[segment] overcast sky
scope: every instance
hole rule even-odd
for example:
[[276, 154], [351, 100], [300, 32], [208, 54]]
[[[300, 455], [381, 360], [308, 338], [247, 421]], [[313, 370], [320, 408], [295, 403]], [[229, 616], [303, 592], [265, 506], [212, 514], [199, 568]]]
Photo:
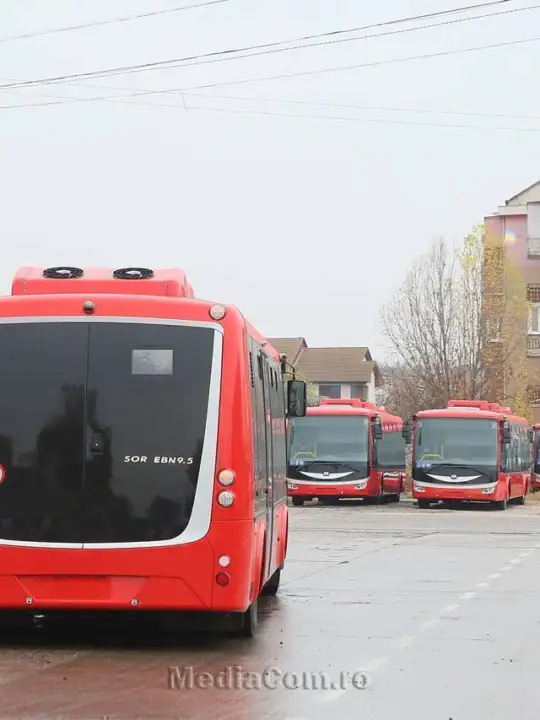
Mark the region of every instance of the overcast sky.
[[[383, 354], [378, 325], [378, 310], [401, 280], [408, 266], [439, 234], [455, 240], [511, 196], [540, 178], [540, 134], [540, 98], [534, 79], [540, 63], [540, 11], [532, 0], [509, 0], [503, 4], [463, 15], [390, 26], [333, 37], [339, 39], [393, 32], [380, 37], [215, 62], [30, 87], [2, 89], [0, 121], [0, 230], [4, 251], [0, 274], [0, 290], [8, 293], [12, 276], [19, 265], [76, 265], [182, 267], [190, 277], [198, 296], [236, 304], [266, 336], [304, 335], [310, 345], [369, 344], [375, 357]], [[473, 4], [468, 0], [237, 0], [130, 21], [27, 38], [17, 36], [197, 3], [204, 0], [0, 0], [0, 84], [34, 80], [160, 61], [346, 29]], [[536, 42], [392, 63], [386, 61], [536, 37]], [[126, 95], [140, 90], [185, 90], [105, 102], [61, 102], [66, 99]], [[405, 28], [516, 9], [521, 11], [398, 34]], [[301, 76], [230, 84], [234, 81], [310, 72]], [[356, 69], [313, 72], [363, 63]]]

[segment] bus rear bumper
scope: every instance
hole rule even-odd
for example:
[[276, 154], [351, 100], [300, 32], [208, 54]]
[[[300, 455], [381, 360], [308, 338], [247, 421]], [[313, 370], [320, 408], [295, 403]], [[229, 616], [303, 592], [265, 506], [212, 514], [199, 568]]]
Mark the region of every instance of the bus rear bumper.
[[[44, 611], [175, 611], [198, 612], [205, 611], [244, 612], [249, 606], [254, 578], [250, 567], [257, 568], [251, 556], [251, 540], [253, 536], [253, 520], [230, 523], [215, 523], [207, 537], [200, 541], [183, 545], [152, 547], [74, 550], [58, 548], [0, 545], [0, 610], [24, 610], [37, 613]], [[224, 568], [219, 561], [226, 555], [230, 564]]]

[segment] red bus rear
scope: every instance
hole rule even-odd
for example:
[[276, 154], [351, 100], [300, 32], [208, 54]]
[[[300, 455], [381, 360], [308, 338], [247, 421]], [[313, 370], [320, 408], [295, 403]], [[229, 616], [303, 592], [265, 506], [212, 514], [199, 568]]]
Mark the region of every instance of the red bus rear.
[[[22, 268], [14, 280], [11, 297], [0, 298], [0, 554], [0, 609], [56, 610], [224, 611], [232, 626], [251, 636], [257, 623], [257, 598], [263, 592], [275, 593], [286, 554], [287, 538], [285, 404], [279, 356], [235, 309], [196, 299], [182, 271], [134, 269], [117, 270], [65, 268]], [[289, 412], [305, 413], [305, 384], [292, 380], [288, 386]]]
[[532, 461], [533, 467], [531, 477], [531, 487], [534, 493], [540, 489], [540, 424], [535, 424], [533, 427]]
[[529, 490], [531, 469], [531, 438], [528, 420], [513, 415], [511, 409], [485, 401], [450, 400], [447, 408], [422, 411], [414, 417], [412, 467], [413, 495], [421, 508], [428, 508], [432, 503], [440, 501], [476, 501], [489, 502], [499, 509], [506, 509], [508, 501], [515, 500], [522, 505]]
[[336, 502], [341, 499], [363, 498], [367, 502], [380, 502], [385, 498], [398, 501], [404, 488], [405, 476], [405, 437], [402, 419], [370, 403], [354, 399], [323, 399], [318, 406], [308, 408], [305, 417], [290, 419], [289, 426], [288, 492], [294, 505], [303, 505], [304, 501], [316, 498], [323, 502]]

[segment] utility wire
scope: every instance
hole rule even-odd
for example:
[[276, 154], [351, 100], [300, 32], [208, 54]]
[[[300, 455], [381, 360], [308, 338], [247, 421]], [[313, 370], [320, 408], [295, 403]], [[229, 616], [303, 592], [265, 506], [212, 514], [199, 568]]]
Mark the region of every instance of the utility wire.
[[[0, 86], [0, 90], [12, 88], [38, 86], [118, 75], [188, 66], [233, 60], [296, 50], [356, 40], [362, 40], [435, 27], [533, 9], [538, 9], [536, 6], [480, 15], [469, 18], [461, 18], [443, 22], [370, 35], [351, 38], [343, 38], [312, 43], [296, 45], [292, 47], [281, 47], [294, 42], [301, 42], [314, 38], [373, 29], [385, 26], [449, 14], [462, 12], [476, 6], [460, 8], [400, 19], [343, 30], [333, 31], [315, 36], [310, 36], [261, 44], [228, 49], [167, 60], [112, 68], [82, 73], [76, 73], [25, 81], [18, 81]], [[505, 3], [512, 0], [495, 0], [495, 4]]]
[[100, 27], [112, 24], [120, 23], [124, 23], [136, 20], [166, 15], [188, 10], [226, 3], [232, 0], [206, 0], [194, 4], [184, 5], [166, 9], [131, 15], [115, 17], [107, 20], [97, 21], [81, 24], [55, 28], [43, 31], [29, 33], [13, 36], [8, 36], [0, 38], [0, 43], [4, 43], [9, 42], [46, 36], [85, 29]]
[[357, 117], [332, 115], [279, 113], [271, 111], [245, 110], [238, 109], [195, 106], [172, 105], [152, 103], [143, 103], [126, 101], [122, 104], [133, 105], [143, 105], [147, 107], [172, 108], [186, 112], [197, 111], [275, 117], [301, 119], [333, 120], [362, 123], [402, 125], [453, 129], [488, 130], [530, 133], [540, 133], [540, 127], [534, 128], [527, 128], [504, 126], [497, 126], [462, 124], [450, 124], [403, 120], [384, 118], [361, 118]]
[[[0, 110], [48, 106], [77, 103], [98, 102], [107, 102], [124, 99], [166, 94], [180, 94], [195, 90], [203, 90], [249, 83], [292, 78], [349, 70], [420, 60], [443, 57], [454, 55], [513, 46], [540, 41], [540, 37], [534, 37], [479, 46], [416, 55], [337, 67], [254, 78], [247, 78], [231, 81], [156, 90], [143, 90], [119, 95], [103, 96], [96, 96], [88, 98], [74, 98], [54, 100], [50, 102], [7, 105], [0, 105]], [[0, 86], [1, 89], [6, 86]]]
[[[142, 106], [150, 108], [163, 108], [180, 110], [188, 114], [192, 111], [209, 112], [232, 114], [312, 120], [332, 120], [336, 121], [375, 124], [384, 124], [423, 127], [430, 127], [444, 129], [457, 129], [502, 131], [524, 133], [535, 133], [540, 132], [540, 127], [530, 128], [521, 127], [439, 123], [422, 121], [385, 118], [373, 118], [335, 115], [307, 114], [283, 113], [271, 111], [210, 107], [182, 104], [168, 104], [149, 102], [144, 102], [116, 99], [104, 100], [104, 102], [134, 106]], [[492, 115], [476, 113], [458, 113], [464, 115], [499, 118], [535, 120], [540, 121], [540, 117]], [[44, 106], [58, 104], [54, 102], [38, 104], [37, 106]], [[14, 105], [10, 108], [20, 108], [27, 107], [27, 105]], [[0, 110], [7, 109], [7, 106], [0, 106]], [[411, 112], [418, 112], [411, 109], [406, 109]]]
[[[274, 104], [295, 105], [309, 107], [328, 108], [374, 112], [406, 113], [442, 116], [450, 116], [505, 120], [522, 120], [536, 122], [540, 122], [540, 115], [529, 115], [451, 110], [438, 110], [431, 108], [415, 108], [399, 106], [380, 106], [350, 103], [328, 102], [286, 98], [273, 98], [253, 96], [242, 96], [218, 95], [205, 93], [173, 91], [183, 98], [183, 105], [171, 104], [160, 104], [149, 102], [134, 102], [129, 99], [122, 100], [123, 95], [118, 98], [113, 96], [99, 100], [105, 103], [132, 105], [189, 110], [190, 106], [186, 102], [186, 98], [193, 98], [199, 100], [219, 100], [239, 102], [250, 102]], [[71, 102], [84, 102], [85, 98], [75, 98], [68, 96], [48, 95], [39, 95], [32, 93], [33, 97]], [[6, 109], [20, 108], [27, 107], [27, 103], [8, 106], [0, 106]], [[13, 94], [23, 97], [29, 97], [24, 91], [10, 91], [9, 94]], [[36, 103], [33, 107], [47, 106], [47, 103]]]

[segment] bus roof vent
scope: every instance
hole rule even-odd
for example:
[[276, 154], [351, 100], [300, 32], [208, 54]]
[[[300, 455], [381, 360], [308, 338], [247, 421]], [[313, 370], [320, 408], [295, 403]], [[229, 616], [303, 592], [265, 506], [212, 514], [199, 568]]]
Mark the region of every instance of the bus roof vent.
[[480, 400], [449, 400], [447, 406], [449, 408], [465, 408], [483, 410], [488, 411], [492, 409], [488, 401]]
[[118, 269], [102, 268], [79, 268], [61, 266], [52, 268], [32, 267], [20, 267], [13, 280], [11, 294], [15, 296], [51, 294], [57, 295], [74, 294], [86, 294], [85, 300], [91, 300], [91, 295], [100, 294], [155, 296], [191, 299], [195, 297], [194, 291], [185, 274], [181, 269], [175, 268], [150, 270], [146, 268], [128, 267]]
[[81, 268], [68, 266], [60, 266], [47, 268], [42, 272], [42, 277], [49, 279], [73, 279], [82, 277], [85, 274]]
[[154, 273], [151, 269], [145, 268], [133, 267], [124, 268], [118, 269], [113, 272], [113, 277], [116, 279], [123, 279], [127, 280], [138, 279], [150, 279], [154, 277]]

